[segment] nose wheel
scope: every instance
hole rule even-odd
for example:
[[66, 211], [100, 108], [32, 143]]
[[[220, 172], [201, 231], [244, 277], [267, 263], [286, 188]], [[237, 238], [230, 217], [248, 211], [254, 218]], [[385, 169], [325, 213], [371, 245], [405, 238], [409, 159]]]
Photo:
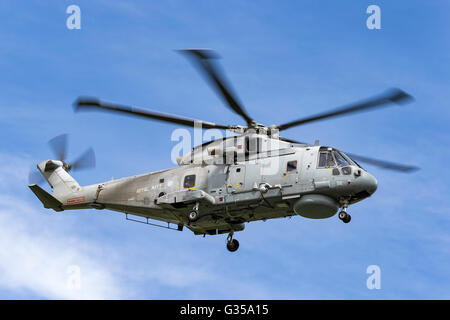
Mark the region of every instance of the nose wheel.
[[343, 221], [345, 223], [349, 223], [351, 220], [351, 215], [350, 215], [347, 213], [343, 211], [342, 210], [339, 214], [339, 219]]
[[351, 221], [351, 217], [350, 214], [348, 214], [346, 210], [347, 208], [345, 205], [340, 213], [339, 211], [339, 219], [343, 221], [345, 223], [349, 223]]
[[233, 231], [228, 235], [227, 240], [227, 248], [230, 252], [234, 252], [238, 250], [239, 246], [239, 241], [235, 239], [233, 239]]

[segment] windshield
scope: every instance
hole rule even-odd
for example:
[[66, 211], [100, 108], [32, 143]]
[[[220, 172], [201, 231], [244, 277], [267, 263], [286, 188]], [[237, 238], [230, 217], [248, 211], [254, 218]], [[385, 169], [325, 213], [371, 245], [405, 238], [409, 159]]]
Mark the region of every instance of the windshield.
[[321, 147], [319, 151], [319, 156], [318, 167], [327, 168], [336, 166], [340, 167], [344, 166], [353, 165], [363, 168], [359, 164], [344, 153], [334, 148], [328, 147]]
[[341, 156], [342, 154], [342, 158], [343, 156], [349, 164], [355, 165], [361, 168], [362, 168], [359, 164], [344, 153], [340, 151], [338, 151]]
[[333, 151], [334, 156], [337, 162], [338, 167], [339, 166], [342, 166], [349, 165], [349, 162], [337, 151]]

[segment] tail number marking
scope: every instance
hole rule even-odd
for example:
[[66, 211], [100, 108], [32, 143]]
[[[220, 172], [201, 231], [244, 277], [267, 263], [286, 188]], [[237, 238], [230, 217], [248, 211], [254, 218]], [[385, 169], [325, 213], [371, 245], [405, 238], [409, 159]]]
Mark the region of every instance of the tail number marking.
[[84, 196], [82, 197], [71, 198], [67, 200], [67, 204], [74, 204], [81, 203], [85, 201], [85, 197]]

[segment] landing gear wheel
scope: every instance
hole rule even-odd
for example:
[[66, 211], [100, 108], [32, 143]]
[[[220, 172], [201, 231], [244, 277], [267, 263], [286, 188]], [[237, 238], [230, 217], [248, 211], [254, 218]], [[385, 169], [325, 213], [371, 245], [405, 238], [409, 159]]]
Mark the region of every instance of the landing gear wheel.
[[227, 242], [227, 248], [230, 252], [234, 252], [239, 249], [239, 244], [238, 240], [234, 239], [231, 239], [233, 240]]
[[341, 211], [339, 214], [339, 219], [343, 221], [345, 223], [349, 223], [351, 220], [351, 216], [347, 213], [345, 211]]
[[200, 213], [196, 210], [192, 210], [190, 213], [189, 211], [188, 218], [190, 222], [194, 222], [198, 220], [200, 217]]

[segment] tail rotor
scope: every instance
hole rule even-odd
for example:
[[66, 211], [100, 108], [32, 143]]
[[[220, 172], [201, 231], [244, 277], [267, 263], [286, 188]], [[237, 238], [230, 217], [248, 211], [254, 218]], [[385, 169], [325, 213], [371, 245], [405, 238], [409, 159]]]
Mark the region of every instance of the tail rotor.
[[[67, 171], [73, 170], [75, 171], [87, 169], [94, 168], [96, 164], [95, 151], [91, 148], [87, 149], [82, 155], [72, 162], [66, 162], [68, 145], [68, 134], [61, 134], [51, 139], [48, 143], [50, 148], [53, 152], [58, 160], [62, 162], [62, 167]], [[28, 181], [30, 185], [35, 184], [40, 184], [44, 182], [44, 178], [40, 172], [35, 169], [31, 169], [28, 176]]]

